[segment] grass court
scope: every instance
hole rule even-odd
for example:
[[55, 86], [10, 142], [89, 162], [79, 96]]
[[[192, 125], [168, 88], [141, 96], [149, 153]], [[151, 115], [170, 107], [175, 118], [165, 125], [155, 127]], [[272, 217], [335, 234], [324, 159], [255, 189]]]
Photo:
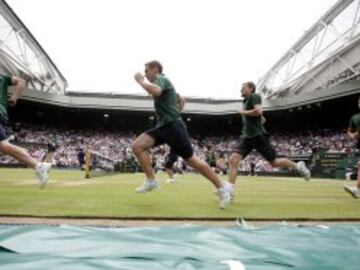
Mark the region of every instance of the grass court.
[[218, 207], [218, 200], [213, 192], [214, 188], [209, 182], [199, 175], [193, 174], [179, 175], [173, 184], [165, 183], [166, 174], [157, 174], [162, 186], [159, 191], [143, 194], [138, 194], [133, 190], [141, 184], [144, 178], [143, 174], [119, 174], [85, 179], [83, 171], [67, 170], [52, 170], [49, 182], [44, 190], [38, 190], [37, 181], [33, 171], [28, 169], [0, 169], [0, 215], [9, 216], [68, 217], [117, 218], [153, 218], [166, 219], [170, 218], [189, 219], [234, 219], [239, 218], [272, 220], [276, 219], [291, 220], [303, 219], [316, 220], [360, 220], [360, 200], [355, 200], [343, 191], [344, 180], [316, 179], [306, 183], [302, 178], [265, 177], [238, 177], [235, 201], [226, 209], [221, 211]]

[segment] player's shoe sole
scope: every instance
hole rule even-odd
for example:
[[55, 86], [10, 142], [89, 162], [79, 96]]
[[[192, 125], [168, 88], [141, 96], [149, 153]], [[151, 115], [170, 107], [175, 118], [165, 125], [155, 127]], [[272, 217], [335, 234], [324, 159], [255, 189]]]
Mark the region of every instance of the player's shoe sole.
[[360, 198], [360, 194], [355, 193], [351, 188], [352, 187], [344, 186], [344, 188], [345, 192], [349, 193], [353, 198], [358, 199]]

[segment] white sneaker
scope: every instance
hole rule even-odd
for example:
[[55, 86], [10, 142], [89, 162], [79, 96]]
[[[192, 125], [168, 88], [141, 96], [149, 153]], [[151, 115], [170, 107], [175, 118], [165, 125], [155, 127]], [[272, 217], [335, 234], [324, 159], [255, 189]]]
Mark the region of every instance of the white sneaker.
[[309, 181], [311, 177], [311, 173], [309, 169], [306, 167], [305, 162], [301, 161], [297, 163], [296, 164], [296, 168], [299, 173], [304, 177], [306, 181]]
[[[228, 184], [230, 189], [230, 193], [231, 201], [233, 201], [235, 197], [235, 187], [233, 185], [229, 184]], [[213, 191], [214, 195], [218, 195], [218, 189], [216, 189]]]
[[217, 190], [217, 191], [219, 198], [219, 208], [222, 209], [226, 208], [230, 203], [231, 199], [231, 194], [230, 196], [231, 188], [231, 187], [229, 183], [224, 182], [222, 187]]
[[345, 191], [349, 193], [352, 197], [357, 199], [360, 198], [360, 191], [357, 187], [353, 187], [345, 185], [344, 188]]
[[150, 180], [152, 181], [147, 180], [145, 181], [144, 181], [143, 185], [135, 189], [136, 192], [140, 193], [144, 193], [149, 192], [155, 189], [158, 189], [160, 186], [159, 182], [156, 180]]
[[41, 189], [45, 187], [48, 181], [48, 174], [51, 168], [51, 163], [48, 163], [42, 162], [37, 164], [35, 169], [36, 175], [38, 179], [39, 183], [39, 188]]
[[175, 179], [174, 178], [170, 178], [166, 180], [167, 181], [165, 182], [170, 184], [175, 182]]

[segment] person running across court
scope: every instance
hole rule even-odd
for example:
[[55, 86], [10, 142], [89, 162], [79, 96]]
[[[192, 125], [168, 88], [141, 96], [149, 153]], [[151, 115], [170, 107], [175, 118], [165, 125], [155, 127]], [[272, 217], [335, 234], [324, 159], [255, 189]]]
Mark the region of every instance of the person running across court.
[[145, 173], [146, 179], [142, 186], [135, 190], [139, 193], [143, 193], [151, 191], [159, 187], [159, 183], [155, 178], [154, 172], [151, 163], [149, 151], [152, 147], [166, 143], [180, 156], [185, 160], [187, 164], [197, 170], [217, 188], [219, 199], [219, 207], [222, 209], [228, 206], [230, 202], [230, 189], [229, 184], [224, 183], [220, 180], [215, 172], [211, 169], [207, 163], [197, 157], [194, 153], [186, 127], [181, 119], [176, 91], [172, 83], [163, 73], [163, 67], [159, 61], [152, 61], [145, 64], [145, 76], [139, 72], [134, 75], [136, 82], [148, 93], [153, 96], [156, 116], [156, 126], [138, 136], [133, 144], [133, 150]]

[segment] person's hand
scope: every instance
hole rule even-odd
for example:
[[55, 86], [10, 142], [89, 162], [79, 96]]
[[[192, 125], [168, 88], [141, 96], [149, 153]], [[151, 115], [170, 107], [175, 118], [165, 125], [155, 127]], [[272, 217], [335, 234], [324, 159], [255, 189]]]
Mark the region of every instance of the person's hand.
[[136, 81], [140, 84], [144, 82], [144, 75], [139, 72], [135, 73], [134, 77]]
[[244, 110], [242, 109], [241, 109], [237, 112], [241, 115], [245, 114], [244, 113]]
[[347, 132], [348, 136], [352, 139], [355, 140], [359, 139], [359, 132], [357, 131], [353, 131], [349, 129]]
[[18, 100], [14, 97], [13, 96], [9, 97], [7, 101], [8, 105], [8, 106], [13, 107], [16, 105], [17, 101]]

